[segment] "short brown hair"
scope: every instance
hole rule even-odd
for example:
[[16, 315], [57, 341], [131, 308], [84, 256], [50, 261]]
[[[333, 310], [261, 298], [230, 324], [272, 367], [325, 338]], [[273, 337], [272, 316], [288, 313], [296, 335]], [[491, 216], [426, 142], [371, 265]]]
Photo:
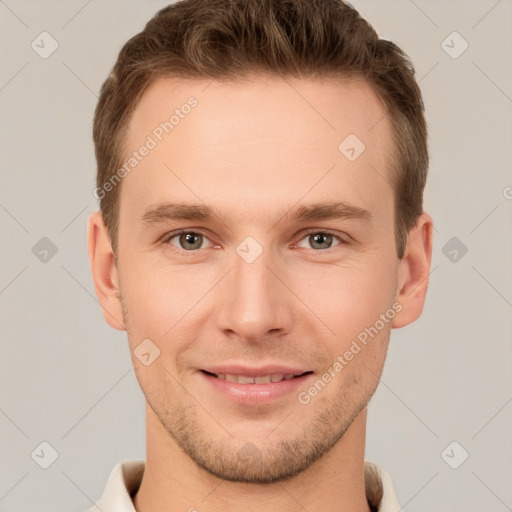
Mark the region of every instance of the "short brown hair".
[[[122, 165], [124, 136], [131, 115], [147, 87], [159, 77], [170, 77], [227, 80], [260, 75], [303, 77], [356, 77], [365, 79], [384, 103], [390, 118], [395, 146], [391, 156], [394, 173], [391, 184], [394, 190], [396, 247], [398, 258], [403, 257], [409, 230], [423, 211], [423, 195], [429, 163], [426, 123], [421, 92], [414, 76], [414, 66], [405, 53], [394, 43], [380, 38], [370, 24], [347, 2], [339, 0], [182, 0], [162, 9], [147, 23], [143, 31], [133, 37], [122, 47], [112, 71], [102, 86], [94, 118], [93, 136], [97, 163], [97, 186], [100, 190]], [[117, 240], [120, 184], [100, 197], [100, 206], [115, 253]]]

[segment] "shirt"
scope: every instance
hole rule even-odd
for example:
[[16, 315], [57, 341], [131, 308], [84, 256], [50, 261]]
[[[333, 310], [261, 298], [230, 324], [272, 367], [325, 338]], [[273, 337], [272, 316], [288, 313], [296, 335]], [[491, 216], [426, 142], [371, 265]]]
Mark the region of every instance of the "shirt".
[[[99, 501], [91, 508], [86, 512], [98, 512], [98, 510], [105, 512], [136, 512], [133, 503], [132, 498], [138, 490], [141, 483], [145, 467], [145, 460], [129, 460], [120, 462], [115, 466], [111, 472], [103, 493]], [[365, 461], [365, 469], [371, 466], [377, 473], [380, 478], [383, 493], [381, 502], [376, 509], [379, 512], [400, 512], [401, 508], [390, 476], [385, 470], [374, 464]]]

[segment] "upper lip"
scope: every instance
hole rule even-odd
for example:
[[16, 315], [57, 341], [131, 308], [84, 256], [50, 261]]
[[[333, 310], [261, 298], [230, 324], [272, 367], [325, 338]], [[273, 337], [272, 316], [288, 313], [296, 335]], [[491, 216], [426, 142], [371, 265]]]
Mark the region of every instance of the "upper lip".
[[240, 375], [253, 377], [264, 376], [274, 374], [290, 374], [299, 375], [309, 371], [309, 370], [295, 366], [287, 366], [276, 364], [272, 364], [259, 367], [252, 367], [241, 365], [219, 365], [206, 367], [201, 369], [208, 372], [216, 374], [223, 374]]

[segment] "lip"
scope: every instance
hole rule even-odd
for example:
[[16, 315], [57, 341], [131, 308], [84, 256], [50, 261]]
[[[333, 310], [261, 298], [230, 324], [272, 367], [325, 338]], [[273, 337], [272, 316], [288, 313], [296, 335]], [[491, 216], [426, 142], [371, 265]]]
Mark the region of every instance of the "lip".
[[241, 375], [255, 377], [269, 375], [273, 373], [278, 374], [278, 373], [299, 375], [308, 371], [308, 369], [272, 364], [274, 365], [267, 365], [256, 368], [242, 365], [223, 365], [201, 368], [203, 370], [217, 374], [228, 374]]
[[[231, 382], [208, 374], [203, 371], [197, 371], [198, 375], [207, 386], [211, 390], [217, 395], [223, 396], [235, 403], [241, 405], [261, 405], [270, 404], [288, 396], [296, 396], [301, 386], [304, 386], [307, 380], [315, 375], [314, 373], [309, 373], [287, 380], [262, 384], [243, 384], [236, 382]], [[281, 366], [269, 366], [256, 369], [254, 368], [227, 366], [219, 366], [205, 370], [211, 373], [229, 373], [239, 375], [255, 376], [267, 375], [271, 373], [292, 373], [299, 374], [309, 370], [303, 370]]]

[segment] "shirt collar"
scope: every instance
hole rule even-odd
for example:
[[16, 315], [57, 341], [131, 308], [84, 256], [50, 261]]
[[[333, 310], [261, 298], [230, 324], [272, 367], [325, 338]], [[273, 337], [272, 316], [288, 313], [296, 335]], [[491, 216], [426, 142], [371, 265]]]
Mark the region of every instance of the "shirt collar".
[[[145, 467], [145, 460], [126, 460], [118, 463], [111, 472], [105, 488], [100, 500], [87, 512], [96, 512], [99, 510], [105, 512], [136, 512], [132, 501], [132, 497], [137, 491], [141, 482]], [[365, 461], [365, 466], [371, 465], [377, 472], [380, 478], [383, 490], [383, 496], [377, 512], [399, 512], [401, 508], [390, 476], [385, 470], [374, 464]]]

